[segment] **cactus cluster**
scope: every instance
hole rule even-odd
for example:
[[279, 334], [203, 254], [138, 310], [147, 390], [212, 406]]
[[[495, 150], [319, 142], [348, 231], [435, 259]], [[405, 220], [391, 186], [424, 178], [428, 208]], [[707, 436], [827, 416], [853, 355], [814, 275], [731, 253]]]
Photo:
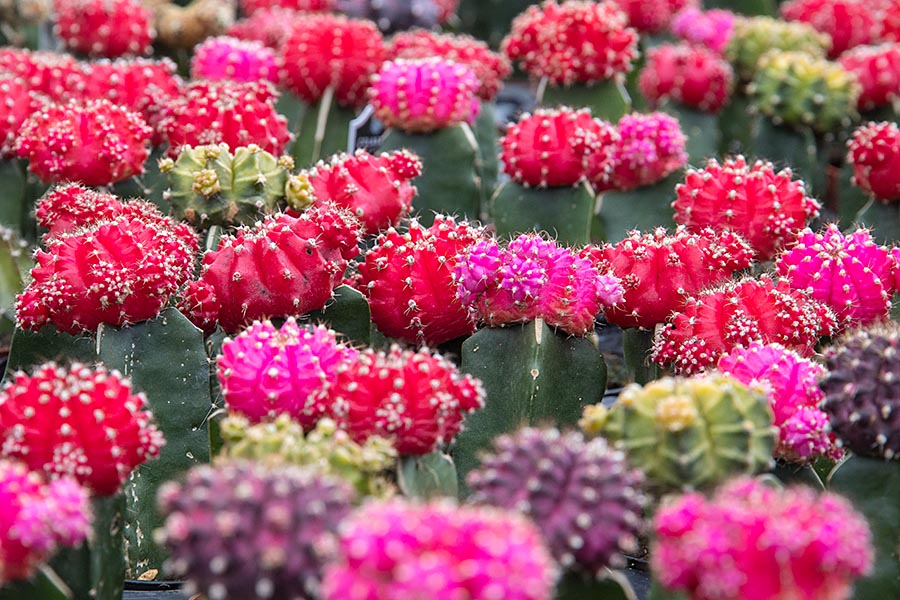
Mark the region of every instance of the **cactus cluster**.
[[151, 10], [138, 0], [54, 0], [55, 22], [54, 31], [70, 50], [86, 55], [113, 58], [117, 57], [149, 54], [155, 34]]
[[854, 131], [852, 138], [847, 143], [848, 151], [847, 160], [853, 169], [853, 183], [867, 193], [882, 201], [888, 202], [900, 199], [900, 134], [900, 129], [896, 123], [884, 122], [871, 122]]
[[656, 106], [669, 100], [688, 107], [711, 113], [717, 113], [729, 101], [734, 85], [734, 74], [731, 65], [714, 52], [699, 46], [665, 44], [652, 48], [647, 52], [646, 61], [638, 82], [640, 90], [644, 97]]
[[725, 51], [725, 55], [732, 63], [741, 79], [747, 81], [752, 79], [757, 71], [760, 58], [772, 49], [784, 52], [800, 52], [815, 57], [824, 57], [831, 43], [828, 35], [817, 32], [812, 26], [802, 23], [780, 21], [770, 17], [738, 17], [734, 23], [734, 31]]

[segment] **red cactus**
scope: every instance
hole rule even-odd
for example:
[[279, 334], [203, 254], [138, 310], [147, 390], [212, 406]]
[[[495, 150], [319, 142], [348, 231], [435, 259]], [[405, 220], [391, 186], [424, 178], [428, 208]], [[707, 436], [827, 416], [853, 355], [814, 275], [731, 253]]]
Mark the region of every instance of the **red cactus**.
[[120, 214], [123, 204], [116, 196], [99, 192], [76, 184], [65, 184], [51, 189], [37, 203], [36, 217], [39, 225], [49, 230], [48, 236], [55, 236], [72, 231], [96, 221], [111, 220]]
[[687, 7], [695, 7], [701, 3], [697, 0], [613, 0], [628, 16], [628, 24], [643, 34], [658, 34], [663, 32], [668, 28], [674, 17], [679, 11]]
[[43, 471], [52, 476], [72, 476], [97, 496], [114, 495], [134, 468], [156, 455], [164, 442], [161, 434], [151, 422], [152, 415], [145, 409], [146, 400], [143, 394], [134, 394], [129, 382], [116, 371], [108, 372], [102, 367], [92, 368], [76, 363], [67, 368], [48, 363], [38, 367], [31, 376], [20, 371], [6, 384], [0, 397], [0, 437], [3, 455], [20, 460], [34, 470]]
[[275, 50], [279, 51], [292, 32], [295, 20], [304, 19], [304, 14], [290, 9], [276, 6], [269, 8], [263, 8], [255, 11], [248, 16], [236, 22], [226, 30], [225, 35], [239, 39], [250, 41], [257, 41]]
[[76, 93], [84, 87], [84, 72], [81, 64], [69, 55], [43, 51], [37, 52], [4, 46], [0, 51], [0, 71], [21, 78], [32, 92], [38, 93], [55, 101], [66, 101], [73, 98]]
[[335, 9], [335, 0], [240, 0], [240, 5], [242, 13], [249, 16], [255, 14], [260, 11], [275, 8], [280, 8], [289, 9], [293, 11], [314, 12], [329, 12]]
[[893, 201], [900, 200], [900, 129], [896, 123], [883, 122], [879, 123], [870, 122], [856, 130], [848, 143], [848, 150], [847, 160], [853, 167], [854, 174], [853, 183], [868, 193], [883, 201]]
[[891, 0], [879, 0], [878, 5], [878, 12], [881, 23], [879, 40], [889, 42], [900, 42], [900, 4]]
[[640, 92], [653, 104], [659, 104], [669, 99], [689, 107], [716, 114], [729, 101], [734, 85], [734, 73], [729, 63], [712, 51], [702, 47], [684, 44], [672, 45], [667, 44], [651, 48], [647, 53], [647, 61], [639, 79]]
[[4, 98], [0, 106], [0, 158], [12, 158], [15, 154], [13, 147], [14, 143], [23, 123], [38, 107], [38, 100], [34, 97], [25, 81], [18, 77], [7, 75], [0, 75], [0, 94]]
[[849, 49], [862, 45], [871, 44], [880, 37], [880, 23], [877, 15], [868, 4], [857, 0], [791, 0], [781, 5], [781, 14], [787, 20], [807, 23], [817, 30], [830, 36], [832, 41], [829, 57], [836, 58]]
[[386, 54], [383, 38], [374, 23], [337, 16], [315, 14], [296, 19], [290, 36], [282, 47], [283, 71], [283, 84], [308, 103], [317, 103], [329, 87], [333, 88], [336, 101], [342, 105], [354, 107], [365, 103], [369, 80], [385, 60]]
[[55, 32], [70, 50], [92, 56], [99, 56], [113, 58], [129, 55], [148, 55], [152, 49], [151, 45], [155, 35], [152, 10], [139, 0], [55, 0], [56, 23]]
[[889, 104], [900, 97], [900, 44], [895, 43], [876, 46], [861, 46], [847, 51], [839, 58], [839, 62], [845, 70], [855, 75], [861, 87], [861, 93], [857, 102], [857, 109], [867, 111]]
[[88, 100], [84, 102], [73, 101], [67, 104], [49, 104], [31, 116], [22, 126], [15, 143], [15, 150], [18, 156], [29, 159], [29, 170], [46, 182], [79, 181], [87, 185], [102, 186], [117, 182], [144, 172], [144, 164], [149, 155], [149, 142], [151, 131], [140, 115], [105, 100]]

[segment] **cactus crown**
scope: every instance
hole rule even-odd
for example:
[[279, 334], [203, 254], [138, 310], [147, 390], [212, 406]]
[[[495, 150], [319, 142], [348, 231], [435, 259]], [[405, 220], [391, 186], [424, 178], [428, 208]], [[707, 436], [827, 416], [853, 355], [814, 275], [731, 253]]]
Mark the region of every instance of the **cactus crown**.
[[895, 202], [900, 199], [900, 134], [900, 129], [895, 122], [870, 122], [854, 131], [852, 138], [848, 142], [848, 151], [847, 160], [853, 167], [853, 183], [869, 194], [884, 202]]

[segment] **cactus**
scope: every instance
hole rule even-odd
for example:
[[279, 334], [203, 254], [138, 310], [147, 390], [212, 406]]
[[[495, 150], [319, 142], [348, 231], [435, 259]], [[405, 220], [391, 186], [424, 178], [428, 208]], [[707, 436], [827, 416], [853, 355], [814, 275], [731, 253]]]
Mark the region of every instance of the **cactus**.
[[151, 10], [138, 0], [55, 0], [55, 33], [70, 50], [87, 55], [114, 58], [121, 56], [149, 54], [152, 49], [151, 45], [155, 34], [153, 27]]
[[846, 51], [855, 47], [875, 43], [878, 39], [880, 24], [880, 16], [861, 3], [853, 0], [791, 0], [781, 5], [780, 12], [784, 19], [809, 24], [818, 31], [829, 36], [831, 40], [829, 58], [837, 58]]
[[847, 51], [838, 58], [839, 63], [844, 70], [854, 75], [861, 88], [861, 92], [857, 101], [857, 109], [861, 112], [870, 111], [891, 105], [900, 95], [900, 45], [893, 43], [874, 46], [863, 46]]
[[162, 196], [172, 207], [175, 216], [203, 229], [218, 226], [252, 225], [262, 217], [279, 209], [285, 202], [289, 173], [294, 161], [288, 156], [276, 157], [255, 145], [238, 147], [231, 151], [226, 143], [183, 148], [176, 160], [162, 159], [159, 170], [167, 175], [169, 187]]
[[884, 202], [890, 202], [900, 199], [900, 180], [898, 180], [898, 171], [894, 163], [899, 155], [897, 150], [900, 145], [900, 130], [896, 123], [881, 122], [883, 123], [870, 123], [855, 130], [852, 137], [847, 143], [848, 152], [847, 160], [853, 167], [853, 184], [872, 196]]
[[773, 414], [765, 396], [760, 390], [748, 387], [729, 377], [715, 374], [687, 379], [666, 377], [643, 386], [632, 384], [625, 388], [610, 410], [599, 404], [586, 408], [581, 424], [586, 433], [603, 435], [617, 448], [625, 452], [631, 465], [644, 471], [648, 479], [648, 488], [657, 493], [711, 488], [736, 475], [750, 475], [768, 470], [772, 463], [772, 453], [777, 442], [777, 428], [773, 427]]
[[672, 19], [671, 28], [673, 34], [685, 42], [705, 47], [720, 55], [724, 54], [734, 30], [735, 14], [728, 10], [715, 9], [704, 11], [694, 7], [688, 6], [678, 12]]
[[335, 0], [240, 0], [239, 4], [243, 14], [252, 16], [260, 11], [267, 10], [274, 8], [282, 8], [291, 10], [297, 12], [329, 12], [335, 9]]
[[248, 41], [257, 41], [278, 52], [291, 33], [294, 21], [304, 18], [306, 13], [297, 11], [291, 8], [275, 5], [271, 6], [261, 6], [257, 9], [251, 10], [243, 9], [244, 17], [229, 27], [225, 32], [227, 36]]
[[14, 143], [23, 123], [28, 119], [38, 106], [27, 81], [19, 77], [4, 74], [0, 79], [0, 91], [6, 100], [0, 107], [0, 156], [5, 160], [15, 156]]
[[365, 19], [376, 23], [382, 32], [389, 34], [416, 28], [433, 29], [438, 25], [441, 13], [437, 0], [337, 0], [337, 10], [354, 18]]
[[758, 70], [758, 63], [763, 54], [776, 49], [785, 52], [802, 52], [814, 57], [823, 57], [830, 46], [830, 40], [827, 35], [818, 32], [810, 26], [802, 23], [789, 23], [763, 16], [756, 17], [738, 17], [734, 23], [734, 31], [724, 53], [734, 66], [736, 72], [745, 83], [753, 79]]
[[268, 81], [275, 85], [279, 83], [279, 74], [275, 53], [258, 42], [244, 41], [224, 36], [208, 38], [195, 48], [191, 63], [191, 75], [193, 79], [205, 79], [213, 81], [230, 80], [245, 82]]
[[642, 35], [651, 36], [665, 33], [669, 28], [674, 17], [680, 10], [697, 4], [696, 0], [613, 0], [614, 4], [618, 5], [621, 10], [626, 13], [629, 25], [634, 28]]

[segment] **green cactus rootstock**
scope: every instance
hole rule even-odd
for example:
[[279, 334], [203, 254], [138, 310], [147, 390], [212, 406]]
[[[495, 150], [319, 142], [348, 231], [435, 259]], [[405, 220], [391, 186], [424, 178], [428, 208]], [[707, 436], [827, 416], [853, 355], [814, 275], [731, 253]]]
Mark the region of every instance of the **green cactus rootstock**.
[[550, 107], [569, 106], [590, 108], [591, 113], [594, 117], [615, 123], [624, 115], [630, 112], [632, 108], [632, 101], [623, 81], [608, 80], [589, 85], [579, 84], [563, 86], [546, 85], [537, 102], [543, 106]]
[[675, 228], [674, 217], [671, 205], [675, 198], [674, 188], [683, 178], [683, 173], [679, 170], [658, 183], [628, 191], [614, 191], [603, 192], [598, 198], [595, 210], [595, 216], [592, 226], [592, 237], [594, 241], [606, 241], [610, 243], [617, 243], [626, 237], [631, 230], [651, 231], [657, 227]]
[[508, 181], [499, 187], [491, 200], [489, 211], [498, 235], [505, 237], [530, 231], [547, 232], [561, 243], [569, 245], [585, 245], [590, 243], [591, 224], [595, 203], [594, 195], [588, 184], [580, 184], [574, 187], [542, 188], [526, 187], [512, 181]]
[[329, 90], [318, 103], [303, 110], [296, 131], [296, 139], [291, 153], [299, 167], [306, 168], [313, 166], [320, 160], [326, 159], [332, 155], [348, 150], [348, 135], [350, 123], [357, 115], [353, 109], [340, 106], [333, 98], [333, 91]]

